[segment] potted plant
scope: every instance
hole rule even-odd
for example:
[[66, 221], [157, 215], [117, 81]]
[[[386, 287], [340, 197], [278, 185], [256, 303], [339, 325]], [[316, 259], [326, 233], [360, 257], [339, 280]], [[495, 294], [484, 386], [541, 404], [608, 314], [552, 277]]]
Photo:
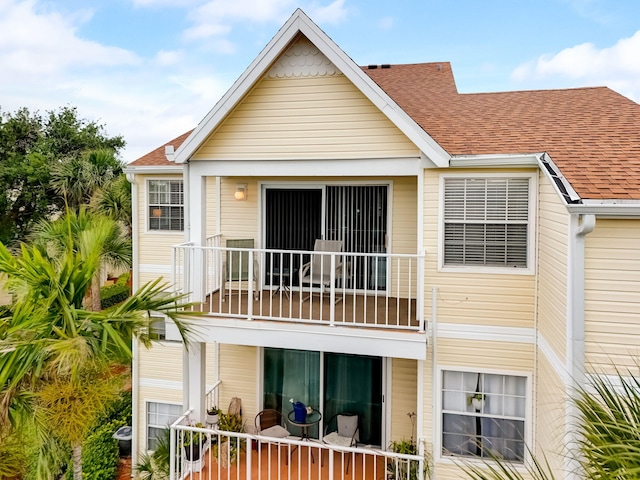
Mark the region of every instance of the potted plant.
[[[243, 442], [236, 437], [221, 435], [219, 441], [213, 447], [213, 454], [222, 468], [229, 468], [229, 462], [234, 463], [245, 446]], [[230, 432], [245, 433], [244, 424], [240, 416], [231, 414], [225, 414], [220, 411], [218, 429], [224, 432]]]
[[469, 404], [472, 405], [475, 411], [478, 412], [482, 411], [483, 408], [485, 403], [486, 397], [486, 395], [482, 393], [477, 392], [470, 397], [469, 398]]
[[[181, 443], [187, 460], [194, 462], [199, 460], [202, 452], [202, 446], [206, 440], [206, 436], [203, 432], [195, 431], [185, 431], [182, 438]], [[205, 428], [202, 423], [198, 422], [192, 426], [199, 428]]]
[[219, 416], [221, 412], [222, 411], [215, 406], [212, 406], [207, 409], [207, 424], [216, 425], [219, 423]]

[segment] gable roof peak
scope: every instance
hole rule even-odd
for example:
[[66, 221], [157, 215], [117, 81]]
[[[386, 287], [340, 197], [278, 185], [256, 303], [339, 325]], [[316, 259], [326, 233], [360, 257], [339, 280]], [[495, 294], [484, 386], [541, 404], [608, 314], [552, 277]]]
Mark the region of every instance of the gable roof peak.
[[375, 82], [324, 32], [298, 7], [261, 52], [252, 62], [176, 151], [175, 163], [186, 163], [207, 138], [268, 70], [298, 36], [302, 34], [332, 63], [436, 165], [442, 167], [448, 165], [450, 155], [439, 145]]

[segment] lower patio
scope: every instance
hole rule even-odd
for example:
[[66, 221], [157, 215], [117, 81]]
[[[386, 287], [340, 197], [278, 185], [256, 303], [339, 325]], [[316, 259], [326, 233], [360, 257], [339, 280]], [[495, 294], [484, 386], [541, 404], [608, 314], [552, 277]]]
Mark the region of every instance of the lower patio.
[[[424, 457], [394, 453], [366, 447], [339, 447], [315, 441], [303, 441], [292, 437], [277, 439], [250, 434], [229, 432], [185, 426], [183, 418], [172, 426], [172, 453], [171, 480], [189, 479], [194, 480], [229, 480], [233, 479], [272, 480], [416, 480], [426, 478], [427, 467]], [[178, 450], [178, 445], [185, 444], [185, 440], [201, 434], [206, 438], [197, 454], [193, 446]], [[186, 461], [186, 457], [201, 457], [195, 461]]]

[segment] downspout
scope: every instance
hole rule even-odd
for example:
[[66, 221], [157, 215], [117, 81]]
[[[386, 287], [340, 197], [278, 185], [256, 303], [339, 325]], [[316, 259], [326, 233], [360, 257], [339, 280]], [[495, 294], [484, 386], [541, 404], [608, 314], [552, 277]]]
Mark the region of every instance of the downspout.
[[[566, 357], [565, 361], [568, 378], [566, 396], [566, 416], [565, 423], [567, 442], [573, 450], [579, 440], [572, 424], [578, 413], [577, 408], [573, 400], [576, 390], [584, 386], [586, 381], [585, 362], [585, 237], [595, 229], [596, 223], [596, 217], [592, 214], [573, 214], [570, 219], [570, 242], [569, 249], [568, 280], [567, 331]], [[578, 462], [574, 461], [567, 465], [569, 478], [579, 478]]]
[[[127, 180], [131, 185], [132, 233], [132, 290], [135, 294], [139, 287], [139, 278], [138, 231], [138, 187], [136, 183], [134, 174], [129, 173], [125, 175]], [[138, 427], [139, 415], [138, 408], [139, 410], [139, 366], [138, 362], [139, 354], [139, 345], [137, 341], [132, 341], [132, 426], [132, 455], [134, 459], [137, 457], [138, 449], [138, 440], [139, 431]], [[132, 470], [131, 475], [134, 476], [136, 461], [132, 462]]]

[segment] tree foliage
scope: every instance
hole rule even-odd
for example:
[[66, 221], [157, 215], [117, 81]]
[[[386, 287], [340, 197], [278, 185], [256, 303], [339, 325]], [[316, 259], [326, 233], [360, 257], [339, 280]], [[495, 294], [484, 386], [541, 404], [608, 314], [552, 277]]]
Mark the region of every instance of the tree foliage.
[[[37, 432], [41, 453], [38, 463], [40, 478], [49, 478], [53, 475], [47, 468], [61, 443], [66, 443], [73, 449], [74, 478], [81, 479], [81, 437], [109, 396], [104, 383], [113, 381], [113, 363], [128, 363], [131, 358], [131, 338], [136, 337], [148, 347], [151, 343], [148, 332], [150, 321], [148, 311], [161, 312], [173, 319], [185, 340], [190, 328], [182, 297], [167, 293], [167, 286], [157, 281], [146, 284], [124, 302], [104, 311], [93, 311], [84, 307], [83, 301], [101, 264], [105, 244], [110, 234], [110, 227], [105, 222], [88, 222], [83, 231], [74, 231], [71, 226], [75, 218], [72, 213], [67, 220], [67, 236], [77, 235], [59, 242], [58, 248], [50, 250], [41, 244], [22, 245], [19, 253], [13, 254], [0, 243], [0, 275], [6, 276], [6, 288], [13, 294], [14, 302], [0, 315], [0, 431], [7, 432], [13, 426], [31, 422]], [[69, 421], [55, 420], [61, 412], [66, 412]]]
[[[6, 245], [14, 245], [26, 239], [33, 225], [40, 220], [53, 218], [65, 210], [65, 196], [70, 196], [72, 206], [77, 206], [76, 200], [87, 201], [85, 185], [96, 181], [97, 175], [102, 175], [100, 186], [105, 186], [110, 178], [121, 175], [122, 165], [117, 156], [125, 143], [121, 136], [109, 137], [101, 124], [80, 118], [75, 107], [63, 107], [43, 115], [23, 108], [11, 113], [0, 111], [0, 241]], [[62, 192], [65, 186], [75, 188], [72, 192]]]

